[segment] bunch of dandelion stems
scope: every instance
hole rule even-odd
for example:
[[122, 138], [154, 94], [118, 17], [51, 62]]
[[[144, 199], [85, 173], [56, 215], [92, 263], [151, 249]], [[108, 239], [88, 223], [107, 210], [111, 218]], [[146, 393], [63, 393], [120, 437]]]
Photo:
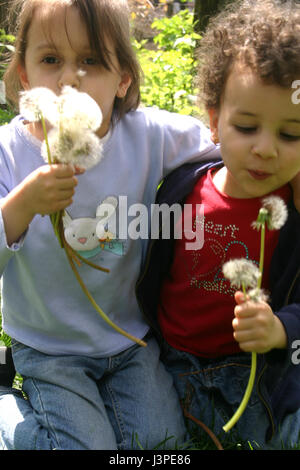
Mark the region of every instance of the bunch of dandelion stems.
[[[252, 351], [251, 356], [251, 367], [250, 374], [248, 382], [245, 393], [241, 402], [238, 408], [230, 420], [223, 426], [223, 430], [227, 432], [233, 427], [240, 418], [245, 410], [251, 395], [253, 388], [255, 379], [257, 363], [257, 353]], [[259, 290], [261, 287], [263, 272], [264, 257], [265, 245], [265, 225], [267, 216], [266, 209], [262, 208], [259, 213], [258, 219], [260, 220], [259, 226], [261, 231], [260, 248], [260, 255], [259, 266], [260, 276], [258, 280], [258, 286]], [[244, 282], [242, 288], [246, 299], [247, 294]]]
[[[71, 268], [75, 275], [75, 276], [83, 291], [95, 309], [106, 323], [112, 327], [116, 331], [141, 346], [145, 347], [146, 343], [138, 338], [128, 333], [110, 320], [109, 318], [98, 305], [88, 290], [81, 277], [75, 265], [74, 261], [76, 261], [79, 266], [81, 261], [92, 267], [101, 271], [108, 273], [110, 271], [92, 263], [80, 255], [67, 243], [65, 238], [62, 218], [64, 210], [62, 210], [50, 215], [50, 219], [61, 247], [64, 248]], [[48, 162], [50, 164], [57, 163], [52, 158], [49, 144], [47, 131], [44, 117], [41, 113], [41, 121], [47, 150]]]

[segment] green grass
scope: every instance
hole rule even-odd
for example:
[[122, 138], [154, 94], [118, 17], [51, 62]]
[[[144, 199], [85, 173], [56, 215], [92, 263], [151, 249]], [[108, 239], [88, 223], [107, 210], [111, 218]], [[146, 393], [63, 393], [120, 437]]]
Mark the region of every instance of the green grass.
[[5, 106], [1, 106], [3, 107], [0, 107], [0, 126], [7, 123], [14, 117], [14, 113], [6, 107]]

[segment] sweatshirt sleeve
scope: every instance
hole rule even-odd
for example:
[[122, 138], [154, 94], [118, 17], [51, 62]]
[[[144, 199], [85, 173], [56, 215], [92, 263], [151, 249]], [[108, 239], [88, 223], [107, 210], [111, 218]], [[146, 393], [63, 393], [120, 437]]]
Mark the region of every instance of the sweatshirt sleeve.
[[295, 365], [294, 357], [295, 357], [296, 350], [299, 345], [300, 331], [300, 304], [295, 303], [284, 307], [279, 311], [274, 313], [280, 320], [285, 330], [287, 338], [287, 348], [284, 350], [274, 350], [267, 354], [267, 362], [276, 364], [279, 361], [287, 367], [290, 365]]
[[2, 276], [4, 270], [6, 265], [15, 252], [19, 250], [23, 244], [23, 240], [24, 240], [25, 235], [24, 233], [20, 239], [19, 239], [17, 243], [14, 243], [10, 246], [8, 246], [6, 236], [2, 213], [1, 208], [0, 211], [0, 276]]
[[[193, 117], [161, 110], [152, 110], [145, 111], [146, 121], [149, 117], [150, 127], [150, 136], [152, 144], [152, 148], [155, 148], [156, 153], [162, 155], [162, 169], [163, 177], [175, 169], [183, 164], [208, 160], [212, 161], [214, 158], [211, 153], [215, 148], [216, 152], [215, 160], [220, 159], [220, 154], [217, 148], [211, 139], [210, 130], [199, 120]], [[205, 158], [205, 153], [210, 153], [209, 157]]]
[[0, 144], [0, 276], [2, 276], [4, 270], [6, 265], [15, 252], [19, 250], [22, 246], [25, 234], [15, 243], [9, 246], [7, 240], [1, 207], [1, 200], [5, 198], [10, 191], [12, 184], [12, 180], [11, 176], [12, 170], [10, 167], [9, 159], [6, 158], [5, 152]]
[[[199, 120], [189, 116], [185, 116], [169, 112], [170, 116], [165, 126], [164, 171], [164, 176], [171, 171], [185, 163], [192, 162], [205, 161], [205, 153], [212, 150], [216, 147], [211, 140], [210, 130]], [[212, 159], [210, 154], [210, 156], [210, 162]]]

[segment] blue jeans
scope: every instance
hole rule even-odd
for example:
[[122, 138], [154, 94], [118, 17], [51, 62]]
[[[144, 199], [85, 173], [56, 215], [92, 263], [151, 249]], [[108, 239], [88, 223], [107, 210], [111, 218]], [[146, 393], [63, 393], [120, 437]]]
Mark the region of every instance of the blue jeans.
[[0, 448], [12, 450], [40, 450], [61, 449], [65, 450], [136, 449], [152, 449], [170, 436], [164, 448], [175, 448], [176, 440], [180, 444], [184, 439], [185, 427], [180, 406], [171, 375], [167, 373], [159, 358], [160, 352], [156, 339], [147, 335], [145, 348], [135, 345], [120, 354], [111, 357], [99, 359], [77, 356], [49, 356], [13, 341], [13, 357], [16, 369], [24, 378], [23, 389], [28, 399], [24, 399], [20, 392], [0, 386]]
[[[167, 369], [173, 376], [176, 388], [184, 411], [201, 421], [212, 430], [221, 442], [242, 443], [246, 449], [250, 449], [249, 443], [253, 449], [276, 449], [289, 448], [300, 443], [300, 410], [293, 414], [288, 415], [281, 424], [279, 431], [269, 442], [265, 443], [265, 435], [270, 423], [265, 409], [254, 386], [248, 405], [241, 418], [229, 432], [225, 433], [222, 428], [232, 416], [238, 407], [243, 397], [249, 379], [251, 360], [251, 355], [245, 354], [224, 357], [218, 360], [202, 359], [186, 352], [177, 350], [166, 344], [163, 349], [162, 359]], [[188, 427], [192, 429], [194, 425], [193, 419], [187, 419]]]

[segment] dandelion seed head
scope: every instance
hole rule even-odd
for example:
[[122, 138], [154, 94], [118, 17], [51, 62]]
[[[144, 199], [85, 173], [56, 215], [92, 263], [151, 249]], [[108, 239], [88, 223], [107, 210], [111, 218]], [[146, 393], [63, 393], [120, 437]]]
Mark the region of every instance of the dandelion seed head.
[[279, 230], [285, 223], [288, 217], [288, 211], [285, 203], [281, 197], [277, 196], [269, 196], [264, 198], [262, 202], [264, 208], [268, 210], [270, 217], [268, 225], [270, 230]]
[[250, 289], [247, 293], [247, 294], [252, 301], [257, 302], [267, 302], [269, 298], [267, 294], [264, 290], [257, 287], [256, 288]]
[[[53, 160], [59, 163], [71, 163], [84, 169], [88, 169], [97, 164], [102, 159], [102, 144], [100, 139], [91, 131], [84, 129], [80, 130], [73, 128], [60, 129], [54, 128], [49, 132], [48, 140]], [[41, 152], [44, 159], [47, 163], [47, 152], [46, 143], [43, 141]]]
[[[25, 92], [20, 93], [20, 112], [24, 118], [31, 122], [36, 121], [40, 121], [42, 116], [53, 126], [52, 130], [48, 133], [48, 138], [51, 156], [52, 161], [64, 163], [72, 163], [86, 169], [90, 168], [99, 162], [102, 156], [102, 145], [101, 140], [93, 133], [101, 126], [102, 120], [102, 113], [97, 103], [86, 93], [82, 93], [70, 87], [64, 87], [60, 96], [56, 96], [50, 89], [43, 87], [37, 87]], [[47, 164], [49, 160], [46, 143], [45, 140], [42, 145], [41, 154]]]
[[100, 108], [94, 99], [90, 97], [87, 93], [79, 92], [75, 89], [69, 86], [63, 87], [63, 89], [58, 99], [58, 109], [59, 113], [55, 120], [52, 124], [58, 127], [62, 123], [69, 125], [72, 125], [78, 128], [91, 129], [89, 130], [96, 131], [101, 126], [102, 120], [102, 113]]
[[260, 277], [260, 273], [258, 267], [251, 261], [244, 258], [239, 259], [234, 259], [229, 261], [224, 264], [222, 269], [224, 275], [230, 282], [232, 286], [239, 288], [243, 286], [246, 288], [255, 288]]
[[46, 119], [56, 113], [56, 105], [57, 97], [54, 92], [49, 89], [45, 87], [37, 87], [31, 89], [27, 91], [20, 92], [19, 109], [21, 114], [24, 118], [30, 122], [40, 121], [42, 115]]
[[287, 219], [288, 215], [288, 211], [285, 202], [278, 196], [273, 195], [265, 197], [262, 201], [262, 206], [259, 212], [257, 220], [252, 223], [253, 228], [260, 229], [262, 223], [266, 222], [268, 226], [269, 230], [279, 230], [285, 223]]

